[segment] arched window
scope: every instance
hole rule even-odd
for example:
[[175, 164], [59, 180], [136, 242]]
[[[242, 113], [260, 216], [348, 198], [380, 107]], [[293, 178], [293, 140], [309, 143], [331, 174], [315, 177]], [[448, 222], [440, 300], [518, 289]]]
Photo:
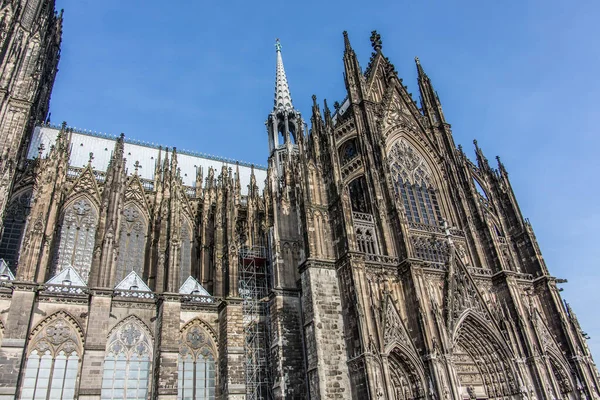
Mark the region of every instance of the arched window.
[[6, 261], [14, 274], [15, 271], [15, 265], [18, 259], [18, 255], [20, 250], [20, 245], [25, 225], [26, 219], [30, 210], [30, 203], [32, 192], [30, 189], [13, 197], [9, 203], [5, 211], [4, 222], [4, 226], [2, 236], [0, 243], [0, 257]]
[[115, 328], [109, 338], [104, 363], [104, 370], [102, 384], [101, 399], [123, 399], [127, 398], [146, 399], [148, 390], [152, 355], [152, 344], [149, 332], [136, 318], [131, 318]]
[[54, 275], [71, 265], [78, 273], [85, 282], [87, 282], [91, 265], [94, 246], [96, 229], [98, 218], [98, 212], [94, 205], [86, 198], [81, 198], [67, 205], [64, 211], [58, 249], [58, 255]]
[[119, 243], [119, 250], [116, 273], [115, 282], [121, 282], [131, 271], [135, 271], [139, 276], [143, 277], [147, 228], [147, 224], [139, 207], [133, 204], [127, 204], [124, 209], [121, 221]]
[[52, 316], [46, 321], [40, 324], [35, 330], [28, 346], [28, 355], [24, 372], [20, 399], [55, 399], [62, 400], [75, 399], [80, 358], [81, 354], [81, 343], [80, 336], [74, 325], [65, 314], [59, 313]]
[[350, 139], [344, 143], [341, 147], [339, 151], [339, 156], [342, 166], [344, 165], [353, 159], [358, 155], [357, 147], [355, 139]]
[[178, 399], [203, 400], [215, 400], [215, 352], [213, 344], [209, 334], [199, 321], [195, 320], [183, 329], [181, 338], [178, 371]]
[[371, 209], [369, 205], [369, 195], [368, 190], [364, 176], [354, 179], [348, 186], [350, 197], [352, 211], [364, 213], [371, 213]]
[[431, 172], [422, 156], [402, 138], [392, 146], [390, 153], [390, 165], [395, 193], [397, 198], [403, 205], [408, 221], [413, 223], [437, 226], [441, 224], [442, 217]]
[[192, 250], [192, 246], [191, 231], [190, 224], [184, 219], [181, 225], [181, 237], [180, 260], [180, 271], [179, 275], [180, 279], [180, 286], [184, 283], [188, 277], [192, 275], [191, 266]]

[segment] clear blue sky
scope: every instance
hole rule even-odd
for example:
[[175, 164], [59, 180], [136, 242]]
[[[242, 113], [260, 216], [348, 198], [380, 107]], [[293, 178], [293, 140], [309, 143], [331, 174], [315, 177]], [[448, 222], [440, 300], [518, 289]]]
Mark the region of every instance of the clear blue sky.
[[418, 94], [413, 57], [419, 56], [438, 92], [455, 137], [472, 155], [472, 140], [476, 137], [489, 160], [500, 154], [507, 167], [524, 215], [530, 218], [551, 273], [569, 280], [562, 295], [574, 307], [583, 329], [589, 333], [596, 361], [600, 363], [600, 273], [597, 242], [600, 225], [598, 174], [600, 170], [598, 121], [600, 100], [599, 2], [594, 0], [482, 1], [388, 1], [373, 5], [365, 1], [247, 1], [57, 0], [57, 7], [66, 9], [61, 64], [51, 103], [52, 122], [115, 134], [123, 132], [129, 137], [265, 165], [268, 146], [264, 123], [273, 103], [275, 64], [274, 38], [280, 37], [294, 104], [308, 119], [312, 93], [332, 103], [344, 99], [342, 30], [347, 30], [364, 69], [371, 54], [369, 35], [376, 28], [383, 37], [383, 50], [413, 93]]

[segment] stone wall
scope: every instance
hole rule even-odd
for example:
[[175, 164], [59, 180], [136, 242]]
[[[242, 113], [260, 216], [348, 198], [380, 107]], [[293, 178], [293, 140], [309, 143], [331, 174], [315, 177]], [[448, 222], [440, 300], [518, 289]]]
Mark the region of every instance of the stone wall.
[[302, 274], [302, 301], [306, 347], [307, 371], [310, 395], [310, 399], [345, 399], [350, 397], [350, 387], [348, 374], [346, 346], [343, 337], [343, 327], [342, 310], [337, 275], [332, 265], [320, 266], [307, 260], [307, 267]]

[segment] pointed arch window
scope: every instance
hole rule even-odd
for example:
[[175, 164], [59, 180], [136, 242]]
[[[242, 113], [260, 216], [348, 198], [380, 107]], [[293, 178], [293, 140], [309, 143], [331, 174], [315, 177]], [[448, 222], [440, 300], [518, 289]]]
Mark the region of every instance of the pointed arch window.
[[127, 398], [146, 399], [148, 391], [152, 354], [152, 342], [148, 331], [140, 322], [134, 319], [129, 319], [113, 331], [109, 338], [104, 363], [104, 368], [102, 384], [101, 399], [123, 399]]
[[75, 269], [85, 282], [87, 282], [92, 261], [96, 230], [98, 219], [98, 213], [96, 207], [86, 198], [80, 198], [67, 206], [64, 211], [58, 249], [58, 255], [54, 275], [66, 268], [71, 266]]
[[216, 377], [215, 372], [215, 354], [213, 342], [208, 333], [200, 323], [199, 321], [195, 321], [184, 329], [181, 337], [178, 370], [178, 399], [205, 400], [215, 400]]
[[78, 332], [70, 321], [61, 314], [50, 317], [49, 322], [43, 322], [36, 330], [28, 345], [28, 355], [22, 381], [21, 394], [19, 398], [36, 400], [40, 399], [65, 400], [75, 399], [81, 353], [81, 340]]
[[13, 272], [15, 272], [15, 265], [18, 259], [18, 255], [27, 217], [30, 211], [30, 205], [32, 190], [30, 189], [14, 196], [9, 203], [5, 211], [4, 223], [2, 237], [0, 244], [0, 257], [6, 261]]
[[192, 275], [191, 267], [192, 249], [192, 234], [190, 224], [184, 219], [181, 225], [181, 235], [180, 264], [180, 271], [179, 275], [180, 279], [180, 286], [184, 283], [188, 277]]
[[123, 211], [120, 229], [119, 244], [119, 250], [116, 273], [115, 282], [121, 282], [131, 271], [135, 271], [138, 275], [143, 277], [147, 228], [147, 224], [142, 212], [138, 206], [134, 204], [130, 204], [125, 206]]
[[403, 205], [407, 219], [411, 223], [439, 226], [441, 222], [442, 218], [440, 207], [437, 197], [437, 191], [433, 182], [432, 174], [423, 157], [409, 144], [404, 139], [400, 139], [391, 147], [389, 158], [394, 190], [396, 197]]

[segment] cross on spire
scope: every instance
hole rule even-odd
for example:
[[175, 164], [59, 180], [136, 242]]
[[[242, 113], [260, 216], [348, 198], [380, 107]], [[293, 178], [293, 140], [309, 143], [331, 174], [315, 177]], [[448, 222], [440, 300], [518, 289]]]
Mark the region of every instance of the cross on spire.
[[136, 176], [138, 173], [138, 169], [142, 167], [140, 163], [139, 164], [139, 160], [135, 160], [137, 161], [134, 163], [135, 172]]
[[92, 165], [91, 164], [94, 158], [94, 156], [93, 152], [90, 152], [89, 155], [88, 165]]

